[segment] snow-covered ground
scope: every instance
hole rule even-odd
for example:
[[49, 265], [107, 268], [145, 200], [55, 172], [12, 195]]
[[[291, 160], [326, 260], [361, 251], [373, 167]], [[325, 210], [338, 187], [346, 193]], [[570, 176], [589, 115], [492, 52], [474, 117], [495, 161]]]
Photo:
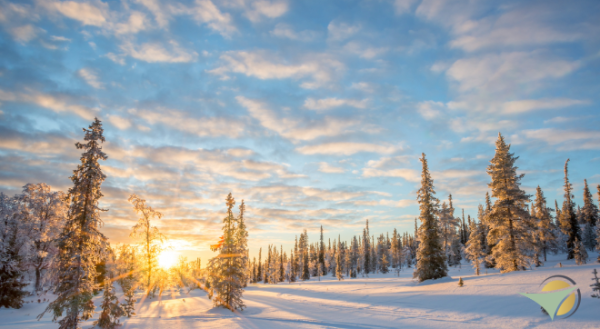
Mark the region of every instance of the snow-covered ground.
[[[129, 319], [122, 318], [123, 328], [135, 329], [160, 328], [409, 328], [600, 328], [600, 299], [591, 298], [592, 269], [600, 267], [595, 261], [597, 253], [589, 253], [593, 262], [579, 267], [572, 261], [565, 261], [565, 255], [551, 255], [545, 266], [528, 271], [503, 274], [490, 270], [477, 278], [469, 265], [450, 269], [451, 278], [419, 283], [412, 279], [412, 269], [402, 271], [399, 278], [393, 273], [372, 275], [368, 278], [347, 279], [340, 282], [328, 275], [319, 282], [316, 278], [306, 282], [250, 285], [245, 291], [244, 298], [247, 307], [243, 312], [235, 313], [219, 308], [214, 308], [204, 292], [195, 290], [188, 294], [173, 293], [158, 299], [147, 300], [137, 304], [137, 315]], [[582, 293], [581, 305], [576, 313], [568, 319], [551, 321], [549, 317], [541, 313], [540, 308], [536, 303], [523, 296], [519, 292], [539, 293], [539, 284], [548, 277], [557, 274], [565, 275], [575, 280]], [[34, 318], [43, 311], [47, 303], [37, 303], [38, 298], [28, 297], [36, 303], [26, 303], [20, 310], [0, 309], [0, 329], [17, 328], [58, 328], [58, 323], [52, 323], [50, 314], [46, 314], [40, 322]], [[459, 276], [464, 279], [464, 287], [460, 288], [457, 284]], [[84, 328], [92, 328], [91, 320], [84, 324]], [[100, 304], [101, 293], [96, 299], [96, 305]], [[564, 267], [557, 266], [560, 261]]]

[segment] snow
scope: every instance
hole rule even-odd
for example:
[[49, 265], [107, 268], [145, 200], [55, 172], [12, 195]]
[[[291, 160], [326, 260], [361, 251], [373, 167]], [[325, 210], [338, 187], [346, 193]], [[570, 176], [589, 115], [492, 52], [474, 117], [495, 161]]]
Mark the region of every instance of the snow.
[[[164, 293], [161, 298], [148, 299], [136, 305], [136, 315], [130, 319], [120, 318], [124, 328], [130, 329], [173, 328], [381, 328], [533, 328], [600, 328], [600, 299], [591, 298], [592, 269], [600, 267], [595, 261], [598, 253], [590, 251], [589, 255], [594, 263], [577, 266], [573, 260], [565, 261], [566, 254], [551, 255], [544, 266], [530, 271], [501, 274], [496, 270], [482, 269], [482, 276], [474, 276], [474, 269], [463, 261], [462, 268], [451, 267], [449, 273], [451, 277], [419, 283], [411, 277], [414, 268], [402, 271], [399, 278], [395, 273], [373, 274], [368, 278], [346, 279], [340, 282], [329, 274], [319, 282], [316, 277], [304, 282], [271, 284], [252, 284], [246, 288], [243, 298], [247, 308], [238, 314], [222, 308], [213, 308], [204, 291], [195, 290], [186, 295], [185, 290]], [[547, 277], [558, 274], [565, 275], [575, 280], [582, 293], [581, 305], [576, 313], [568, 319], [552, 321], [540, 311], [540, 306], [518, 293], [522, 292], [539, 293], [539, 284]], [[42, 312], [48, 303], [37, 303], [38, 298], [26, 297], [27, 301], [36, 299], [36, 303], [25, 303], [22, 309], [0, 309], [0, 329], [19, 328], [57, 328], [59, 324], [51, 322], [51, 315], [47, 314], [38, 322], [35, 317]], [[91, 328], [94, 319], [84, 322], [84, 328]], [[457, 283], [460, 276], [464, 279], [464, 287], [460, 288]], [[95, 298], [98, 312], [102, 294]], [[123, 298], [118, 287], [117, 294]], [[564, 267], [557, 266], [560, 261]]]

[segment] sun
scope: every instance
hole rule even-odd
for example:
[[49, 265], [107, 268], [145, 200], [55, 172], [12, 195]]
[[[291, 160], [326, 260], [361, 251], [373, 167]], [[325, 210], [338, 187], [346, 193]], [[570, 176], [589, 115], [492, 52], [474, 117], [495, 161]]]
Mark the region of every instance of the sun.
[[159, 266], [165, 269], [168, 269], [175, 265], [177, 261], [179, 253], [175, 251], [174, 251], [166, 250], [168, 251], [164, 251], [159, 255], [158, 260]]

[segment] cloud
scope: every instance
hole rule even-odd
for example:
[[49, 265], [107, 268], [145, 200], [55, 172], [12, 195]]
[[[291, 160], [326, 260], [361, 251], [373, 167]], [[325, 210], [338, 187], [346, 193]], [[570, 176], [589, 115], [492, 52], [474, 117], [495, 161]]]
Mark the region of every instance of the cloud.
[[240, 158], [245, 157], [249, 157], [255, 154], [253, 150], [247, 149], [238, 148], [234, 148], [232, 149], [228, 149], [227, 152], [229, 155]]
[[100, 27], [105, 26], [108, 22], [109, 13], [108, 4], [97, 0], [93, 1], [87, 2], [63, 1], [65, 2], [46, 2], [46, 5], [56, 10], [65, 16], [79, 21], [85, 25], [88, 25]]
[[431, 120], [438, 119], [442, 118], [443, 114], [447, 109], [444, 103], [432, 101], [425, 101], [417, 104], [418, 111], [421, 116], [427, 120]]
[[139, 3], [146, 7], [150, 11], [152, 12], [155, 17], [156, 22], [158, 23], [159, 27], [163, 28], [167, 27], [169, 22], [170, 16], [170, 10], [162, 5], [162, 3], [158, 0], [135, 0], [135, 2]]
[[575, 105], [583, 105], [591, 103], [585, 100], [580, 100], [564, 98], [544, 98], [546, 99], [530, 100], [523, 100], [507, 102], [503, 104], [503, 112], [507, 114], [515, 114], [527, 112], [542, 109], [554, 109], [574, 106]]
[[449, 78], [458, 83], [458, 90], [462, 92], [477, 90], [483, 90], [496, 93], [512, 90], [516, 86], [548, 79], [562, 77], [576, 70], [581, 64], [580, 62], [551, 58], [540, 52], [512, 52], [496, 54], [488, 54], [483, 56], [457, 60], [448, 70], [447, 74]]
[[542, 129], [524, 130], [523, 135], [527, 138], [540, 140], [545, 142], [550, 145], [560, 145], [557, 149], [563, 151], [580, 150], [595, 150], [600, 149], [600, 131], [572, 130], [563, 130], [551, 128], [544, 128]]
[[94, 88], [99, 89], [104, 89], [104, 85], [100, 82], [96, 74], [93, 70], [87, 68], [83, 68], [79, 70], [78, 69], [77, 73], [86, 83]]
[[345, 169], [341, 167], [339, 167], [333, 166], [325, 162], [320, 162], [319, 165], [319, 171], [325, 173], [344, 173], [345, 171]]
[[298, 41], [310, 41], [316, 38], [318, 34], [317, 32], [311, 31], [306, 30], [297, 32], [292, 29], [292, 27], [284, 23], [278, 23], [273, 30], [269, 32], [272, 35], [281, 38], [285, 38]]
[[32, 25], [30, 24], [12, 28], [10, 31], [11, 35], [19, 42], [24, 43], [26, 43], [33, 39], [36, 36], [37, 32], [36, 28]]
[[288, 139], [295, 140], [312, 140], [324, 136], [336, 136], [351, 131], [353, 127], [357, 126], [360, 122], [359, 120], [353, 120], [330, 117], [329, 116], [319, 120], [301, 119], [289, 118], [281, 117], [271, 110], [263, 103], [259, 101], [246, 98], [242, 96], [235, 97], [239, 103], [247, 109], [251, 116], [259, 121], [263, 127], [276, 132], [280, 135]]
[[352, 25], [345, 23], [341, 22], [331, 21], [328, 27], [328, 39], [334, 41], [341, 41], [346, 39], [355, 34], [362, 29], [360, 25]]
[[4, 91], [0, 89], [0, 101], [19, 102], [30, 103], [53, 111], [57, 113], [68, 112], [76, 114], [84, 119], [91, 120], [97, 115], [98, 109], [93, 109], [79, 104], [75, 104], [75, 100], [71, 96], [63, 94], [46, 94], [34, 90], [28, 89], [24, 92], [16, 92]]
[[360, 100], [346, 99], [341, 99], [333, 97], [335, 98], [315, 99], [311, 98], [307, 98], [304, 103], [304, 107], [308, 109], [315, 110], [327, 110], [336, 107], [345, 106], [349, 106], [357, 108], [363, 109], [367, 107], [367, 99]]
[[228, 150], [212, 150], [165, 146], [161, 147], [137, 146], [127, 149], [121, 149], [109, 146], [105, 150], [113, 159], [128, 165], [125, 166], [111, 166], [109, 170], [111, 175], [123, 178], [128, 178], [132, 177], [142, 181], [165, 181], [178, 182], [183, 175], [197, 183], [214, 181], [217, 177], [224, 176], [245, 181], [259, 181], [273, 177], [278, 177], [286, 179], [303, 177], [289, 171], [285, 165], [267, 161], [259, 161], [252, 159], [240, 159], [233, 155]]
[[321, 154], [338, 155], [350, 155], [361, 152], [367, 152], [389, 154], [402, 149], [402, 146], [397, 145], [385, 144], [362, 143], [356, 142], [333, 142], [329, 143], [325, 143], [300, 147], [296, 149], [299, 153], [307, 155]]
[[353, 204], [357, 206], [380, 206], [395, 207], [402, 208], [416, 205], [418, 201], [409, 199], [403, 199], [398, 201], [390, 200], [377, 200], [379, 201], [371, 200], [364, 200], [352, 201]]
[[127, 119], [116, 115], [113, 115], [109, 116], [109, 121], [115, 126], [119, 129], [122, 130], [128, 129], [131, 125], [131, 124], [130, 120]]
[[271, 79], [284, 79], [289, 78], [296, 79], [311, 78], [312, 81], [307, 81], [301, 84], [301, 87], [309, 89], [320, 87], [331, 81], [334, 74], [344, 68], [343, 64], [334, 59], [324, 55], [308, 56], [311, 58], [295, 64], [289, 64], [285, 61], [263, 50], [250, 52], [242, 51], [229, 51], [219, 57], [223, 65], [208, 72], [220, 76], [227, 78], [226, 74], [230, 72], [243, 74], [247, 76], [255, 77], [262, 80]]
[[406, 155], [400, 155], [402, 156], [388, 157], [383, 157], [378, 160], [369, 160], [366, 165], [371, 168], [380, 169], [391, 169], [399, 167], [401, 165], [405, 165], [410, 163], [410, 159], [414, 157]]
[[411, 11], [411, 7], [418, 1], [416, 0], [394, 0], [394, 6], [395, 12], [399, 15], [412, 12]]
[[274, 1], [258, 0], [252, 2], [250, 7], [245, 13], [246, 17], [253, 22], [261, 21], [262, 17], [275, 18], [279, 17], [285, 14], [288, 10], [288, 5], [286, 1]]
[[381, 170], [373, 168], [363, 168], [362, 176], [367, 178], [376, 177], [397, 177], [402, 178], [410, 182], [420, 182], [421, 178], [421, 172], [413, 169], [400, 168], [396, 169], [385, 170]]
[[455, 25], [454, 31], [456, 35], [456, 39], [450, 42], [451, 47], [458, 48], [471, 52], [488, 48], [527, 47], [559, 43], [572, 42], [582, 38], [583, 36], [580, 31], [573, 30], [571, 23], [565, 26], [564, 22], [560, 25], [553, 23], [560, 17], [564, 16], [563, 12], [552, 6], [529, 5], [515, 6], [512, 10], [508, 10], [496, 17], [491, 15], [476, 20], [472, 19]]
[[229, 36], [238, 31], [232, 23], [231, 16], [227, 13], [223, 13], [216, 7], [212, 1], [208, 0], [196, 0], [194, 8], [181, 8], [185, 11], [191, 12], [194, 18], [198, 23], [207, 24], [210, 28], [219, 32], [224, 36]]
[[114, 28], [116, 34], [134, 34], [147, 29], [149, 26], [146, 20], [146, 16], [142, 13], [134, 10], [130, 16], [128, 21], [124, 23], [117, 23]]
[[373, 58], [383, 54], [388, 51], [388, 47], [382, 47], [378, 48], [366, 46], [363, 44], [353, 41], [347, 43], [344, 47], [344, 51], [355, 54], [362, 58], [367, 59], [373, 59]]
[[243, 122], [232, 118], [218, 117], [205, 117], [197, 118], [191, 117], [189, 113], [171, 109], [163, 108], [155, 111], [149, 110], [138, 110], [134, 112], [142, 119], [153, 125], [165, 125], [175, 129], [193, 134], [201, 137], [208, 136], [214, 137], [221, 136], [225, 136], [235, 138], [239, 137], [243, 135], [245, 126]]
[[170, 50], [165, 49], [161, 44], [154, 42], [145, 43], [140, 45], [135, 45], [130, 42], [126, 42], [120, 46], [125, 54], [140, 60], [152, 63], [158, 62], [181, 63], [192, 62], [196, 60], [198, 55], [195, 51], [189, 51], [182, 48], [174, 41], [170, 41]]

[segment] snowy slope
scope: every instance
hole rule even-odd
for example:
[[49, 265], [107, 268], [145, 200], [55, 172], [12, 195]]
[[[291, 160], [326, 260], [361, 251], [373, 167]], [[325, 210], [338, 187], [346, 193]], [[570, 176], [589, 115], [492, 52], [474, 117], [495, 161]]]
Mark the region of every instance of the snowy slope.
[[[600, 269], [600, 263], [577, 266], [571, 261], [564, 261], [565, 255], [551, 255], [545, 266], [529, 271], [504, 274], [492, 271], [477, 277], [469, 265], [449, 270], [452, 278], [418, 283], [412, 279], [412, 269], [404, 270], [398, 278], [395, 274], [377, 274], [367, 278], [347, 279], [340, 282], [330, 276], [317, 280], [288, 284], [267, 285], [263, 284], [249, 285], [243, 296], [247, 307], [243, 312], [235, 314], [225, 309], [215, 309], [202, 291], [195, 290], [188, 295], [177, 292], [159, 299], [147, 300], [137, 305], [137, 315], [130, 319], [122, 318], [123, 328], [353, 328], [534, 328], [600, 328], [600, 299], [591, 298], [592, 268]], [[552, 321], [540, 312], [540, 306], [517, 293], [522, 292], [538, 292], [539, 284], [548, 277], [556, 274], [566, 275], [576, 281], [582, 292], [582, 301], [579, 310], [569, 319]], [[27, 303], [20, 310], [0, 309], [0, 329], [17, 328], [58, 328], [57, 324], [51, 322], [48, 313], [39, 323], [35, 318], [48, 303]], [[457, 285], [459, 275], [463, 277], [465, 286], [460, 289]], [[593, 261], [597, 258], [597, 253], [589, 253]], [[92, 321], [88, 321], [84, 327], [90, 329]], [[100, 303], [101, 294], [96, 300], [96, 305]], [[559, 262], [563, 264], [562, 268], [557, 267]]]

